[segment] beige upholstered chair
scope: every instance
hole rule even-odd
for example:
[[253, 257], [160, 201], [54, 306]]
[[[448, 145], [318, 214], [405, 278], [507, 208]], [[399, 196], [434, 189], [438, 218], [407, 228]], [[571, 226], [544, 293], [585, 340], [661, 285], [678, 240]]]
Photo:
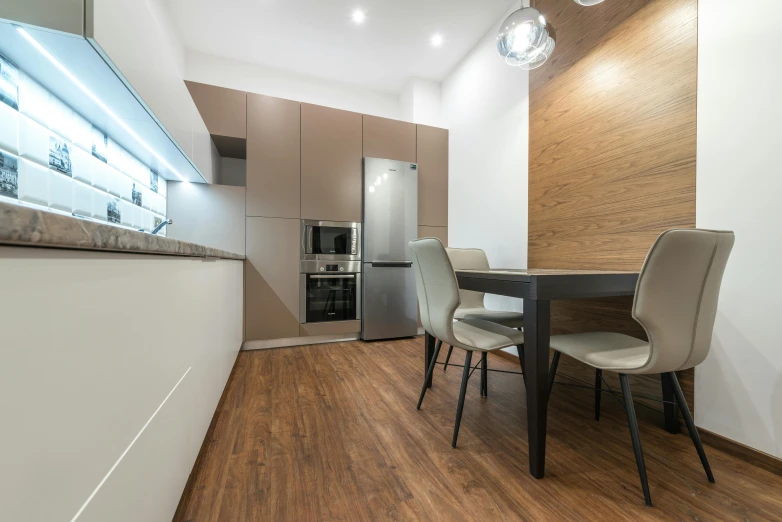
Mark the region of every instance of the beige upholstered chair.
[[709, 481], [714, 483], [714, 478], [675, 372], [691, 368], [703, 362], [709, 352], [722, 278], [734, 241], [733, 232], [693, 229], [677, 229], [667, 231], [660, 235], [650, 250], [643, 265], [637, 285], [631, 316], [646, 330], [649, 342], [618, 333], [598, 332], [553, 336], [550, 343], [552, 348], [598, 369], [619, 372], [620, 380], [636, 459], [646, 504], [651, 507], [651, 502], [640, 438], [627, 375], [640, 374], [667, 374], [672, 382], [676, 400], [681, 410]]
[[[497, 311], [487, 309], [484, 304], [484, 293], [460, 289], [459, 294], [461, 302], [454, 315], [456, 320], [469, 319], [478, 319], [492, 322], [512, 328], [523, 329], [523, 313], [512, 311]], [[483, 250], [475, 248], [445, 248], [446, 252], [452, 265], [455, 270], [486, 270], [490, 268], [487, 256]], [[485, 366], [487, 362], [485, 353], [483, 353], [481, 365], [484, 365], [481, 375], [482, 383], [481, 389], [482, 395], [487, 396], [487, 374]], [[452, 344], [448, 350], [443, 369], [446, 372], [453, 348]]]
[[419, 410], [423, 399], [443, 342], [467, 350], [452, 442], [452, 447], [456, 446], [468, 380], [471, 372], [471, 360], [474, 351], [486, 352], [523, 344], [523, 332], [493, 322], [469, 318], [454, 323], [454, 315], [461, 302], [459, 290], [453, 267], [441, 242], [433, 237], [409, 242], [416, 279], [416, 286], [422, 323], [426, 331], [437, 338], [434, 355], [428, 369], [417, 406]]

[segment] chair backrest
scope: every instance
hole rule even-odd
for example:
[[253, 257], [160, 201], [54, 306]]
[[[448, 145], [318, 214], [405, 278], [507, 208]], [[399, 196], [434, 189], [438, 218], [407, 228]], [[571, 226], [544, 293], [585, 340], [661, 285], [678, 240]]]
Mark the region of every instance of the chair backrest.
[[454, 270], [443, 246], [439, 239], [433, 238], [425, 238], [409, 242], [416, 279], [416, 287], [422, 324], [426, 331], [445, 343], [452, 344], [454, 340], [453, 329], [453, 323], [454, 313], [460, 303], [458, 285]]
[[[445, 248], [446, 252], [452, 265], [455, 270], [487, 270], [490, 268], [487, 256], [483, 250], [474, 248]], [[477, 308], [484, 307], [484, 293], [473, 291], [460, 289], [459, 292], [461, 303], [460, 308]]]
[[649, 373], [662, 373], [690, 368], [703, 362], [709, 352], [716, 313], [720, 288], [727, 261], [735, 240], [733, 232], [696, 229], [672, 229], [661, 234], [648, 253], [638, 280], [633, 307], [633, 316], [645, 329], [651, 345], [651, 357], [642, 370]]

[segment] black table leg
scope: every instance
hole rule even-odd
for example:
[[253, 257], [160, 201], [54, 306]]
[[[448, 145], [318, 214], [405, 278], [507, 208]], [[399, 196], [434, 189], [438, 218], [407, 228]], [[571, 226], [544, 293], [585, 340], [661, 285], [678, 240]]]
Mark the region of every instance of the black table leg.
[[662, 374], [661, 377], [662, 391], [664, 404], [665, 428], [669, 433], [676, 434], [680, 433], [680, 429], [678, 405], [676, 404], [675, 399], [674, 386], [669, 374]]
[[536, 478], [543, 478], [545, 470], [545, 457], [548, 391], [550, 332], [550, 302], [524, 299], [524, 331], [525, 373], [527, 404], [528, 436], [530, 473]]
[[[431, 361], [434, 355], [434, 353], [436, 338], [425, 331], [424, 341], [425, 339], [424, 362], [424, 378], [426, 379], [428, 369]], [[430, 374], [427, 384], [427, 388], [432, 388], [432, 378]]]

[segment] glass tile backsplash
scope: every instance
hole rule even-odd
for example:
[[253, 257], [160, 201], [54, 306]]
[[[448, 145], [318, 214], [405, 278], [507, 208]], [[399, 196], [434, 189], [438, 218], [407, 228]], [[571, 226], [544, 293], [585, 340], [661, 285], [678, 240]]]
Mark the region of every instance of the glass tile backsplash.
[[7, 59], [0, 54], [0, 201], [45, 207], [52, 211], [76, 215], [124, 227], [149, 231], [166, 219], [166, 181], [116, 143], [108, 136], [50, 93]]

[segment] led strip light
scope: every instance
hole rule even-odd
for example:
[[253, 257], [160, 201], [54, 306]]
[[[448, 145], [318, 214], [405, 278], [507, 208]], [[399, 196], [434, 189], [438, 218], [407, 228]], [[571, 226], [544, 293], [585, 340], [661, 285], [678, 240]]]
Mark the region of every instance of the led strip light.
[[159, 154], [150, 146], [117, 115], [107, 106], [64, 66], [47, 50], [28, 33], [24, 28], [17, 26], [17, 31], [35, 48], [63, 73], [120, 126], [135, 139], [166, 168], [184, 182], [189, 182]]

